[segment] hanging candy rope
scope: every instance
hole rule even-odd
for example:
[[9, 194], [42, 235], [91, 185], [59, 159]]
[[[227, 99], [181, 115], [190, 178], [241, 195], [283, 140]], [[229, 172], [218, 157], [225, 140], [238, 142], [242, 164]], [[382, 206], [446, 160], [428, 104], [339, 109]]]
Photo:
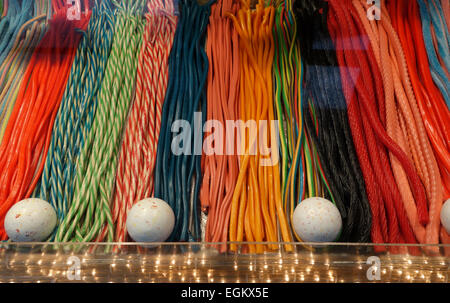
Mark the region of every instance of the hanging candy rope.
[[[231, 241], [277, 242], [279, 238], [288, 243], [292, 238], [283, 206], [278, 154], [279, 147], [276, 136], [276, 129], [271, 125], [275, 118], [273, 96], [272, 70], [274, 59], [274, 40], [272, 35], [275, 13], [275, 8], [271, 5], [266, 6], [262, 0], [256, 4], [256, 9], [252, 10], [250, 1], [241, 1], [241, 7], [236, 16], [230, 14], [239, 35], [240, 51], [241, 88], [240, 93], [240, 119], [246, 122], [256, 121], [256, 135], [253, 130], [239, 129], [242, 153], [239, 164], [239, 174], [232, 200], [229, 237]], [[248, 248], [251, 253], [261, 253], [267, 248], [263, 246], [250, 244]], [[269, 150], [272, 154], [267, 159], [267, 155], [261, 152], [260, 148], [264, 143], [268, 143], [265, 151]], [[261, 127], [260, 121], [266, 121], [266, 125]], [[232, 244], [230, 250], [236, 250], [236, 245]], [[268, 249], [277, 249], [272, 243]], [[276, 232], [278, 225], [282, 233]], [[285, 246], [289, 251], [293, 247]]]
[[42, 172], [44, 163], [42, 159], [47, 153], [50, 141], [52, 126], [61, 101], [65, 86], [68, 78], [71, 65], [81, 36], [75, 32], [77, 28], [85, 29], [89, 18], [85, 17], [72, 23], [67, 21], [67, 8], [58, 2], [53, 0], [54, 6], [59, 4], [51, 21], [49, 30], [40, 43], [33, 55], [23, 78], [14, 108], [9, 119], [0, 149], [0, 161], [2, 186], [0, 190], [0, 239], [6, 239], [3, 223], [6, 213], [10, 207], [20, 200], [31, 195]]
[[[405, 212], [404, 205], [388, 161], [388, 156], [385, 150], [379, 147], [383, 144], [399, 161], [407, 173], [419, 212], [419, 219], [421, 224], [427, 224], [429, 220], [426, 197], [420, 180], [408, 157], [401, 149], [386, 133], [383, 126], [385, 122], [385, 116], [379, 114], [385, 112], [384, 92], [382, 85], [382, 78], [371, 46], [360, 38], [365, 32], [358, 15], [350, 1], [339, 2], [329, 1], [331, 7], [328, 17], [329, 30], [336, 45], [338, 59], [340, 66], [344, 92], [347, 102], [349, 118], [355, 144], [366, 183], [366, 188], [373, 215], [377, 213], [382, 225], [374, 224], [375, 229], [378, 225], [382, 231], [372, 229], [372, 240], [377, 243], [381, 241], [393, 243], [417, 243]], [[385, 220], [383, 208], [386, 208], [389, 220]], [[364, 48], [367, 52], [359, 52]], [[388, 222], [389, 226], [384, 225]]]
[[31, 18], [32, 14], [32, 9], [33, 1], [24, 1], [12, 0], [9, 4], [8, 11], [7, 15], [0, 22], [0, 34], [2, 38], [0, 42], [0, 64], [3, 62], [10, 51], [15, 41], [15, 38], [20, 30], [23, 24]]
[[[30, 19], [23, 23], [15, 22], [18, 28], [11, 28], [10, 31], [16, 33], [9, 37], [12, 42], [9, 52], [4, 51], [4, 60], [0, 61], [0, 142], [2, 141], [3, 135], [17, 97], [21, 81], [34, 50], [45, 33], [46, 27], [44, 21], [48, 7], [41, 1], [36, 1], [34, 7], [34, 16], [31, 16], [30, 11], [24, 10], [22, 15], [26, 15], [30, 14]], [[0, 27], [6, 35], [7, 27], [12, 24], [5, 17], [0, 23]], [[7, 43], [1, 43], [6, 47]]]
[[[212, 125], [205, 135], [205, 143], [210, 153], [205, 154], [202, 160], [204, 173], [202, 186], [200, 194], [200, 198], [203, 211], [208, 214], [205, 237], [206, 242], [226, 242], [228, 238], [228, 233], [231, 202], [238, 174], [238, 163], [234, 143], [235, 131], [231, 132], [225, 127], [228, 121], [235, 121], [239, 118], [237, 114], [239, 93], [239, 44], [237, 32], [233, 27], [232, 21], [227, 17], [225, 13], [237, 13], [238, 4], [231, 0], [219, 0], [216, 4], [212, 5], [207, 34], [207, 51], [210, 69], [208, 73], [207, 94], [207, 121], [218, 121], [218, 124]], [[219, 132], [218, 138], [212, 134], [208, 135], [209, 131]], [[223, 252], [227, 248], [224, 243], [219, 249]]]
[[423, 36], [427, 52], [430, 65], [430, 69], [434, 82], [439, 89], [446, 102], [448, 108], [450, 108], [450, 49], [450, 39], [449, 30], [446, 24], [446, 20], [442, 14], [442, 8], [438, 0], [416, 0], [419, 6], [422, 23]]
[[[175, 214], [175, 227], [168, 241], [178, 241], [199, 240], [201, 231], [199, 221], [200, 214], [199, 201], [199, 192], [202, 179], [201, 162], [202, 126], [206, 118], [206, 103], [204, 89], [207, 80], [208, 70], [208, 59], [204, 48], [205, 42], [205, 35], [210, 14], [211, 1], [204, 5], [200, 5], [195, 1], [184, 0], [179, 2], [179, 20], [169, 61], [169, 82], [162, 113], [161, 130], [158, 142], [157, 157], [155, 171], [155, 197], [163, 199], [171, 206]], [[171, 130], [183, 132], [175, 137]], [[178, 123], [184, 120], [188, 123], [183, 125]]]
[[131, 109], [121, 149], [116, 180], [116, 190], [113, 208], [113, 219], [116, 225], [115, 242], [124, 242], [127, 236], [126, 221], [128, 212], [136, 202], [152, 195], [153, 191], [153, 174], [156, 158], [156, 151], [161, 123], [161, 113], [167, 86], [168, 76], [168, 59], [176, 30], [177, 18], [172, 0], [163, 2], [158, 0], [149, 0], [148, 5], [148, 12], [145, 16], [147, 22], [144, 32], [142, 47], [140, 53], [137, 71], [135, 100]]
[[[326, 23], [325, 3], [321, 1], [297, 1], [298, 23], [300, 31], [299, 40], [302, 47], [302, 57], [305, 63], [305, 91], [311, 101], [305, 105], [305, 116], [306, 126], [312, 142], [314, 142], [319, 155], [320, 163], [326, 177], [326, 188], [325, 197], [335, 202], [343, 219], [343, 229], [339, 240], [349, 242], [369, 242], [372, 223], [372, 218], [360, 167], [354, 147], [347, 115], [347, 107], [342, 91], [338, 64], [327, 28]], [[323, 91], [323, 87], [328, 87], [327, 91]], [[316, 115], [309, 114], [312, 110]]]
[[[414, 1], [412, 3], [402, 0], [395, 3], [389, 3], [388, 7], [392, 21], [392, 25], [396, 29], [404, 51], [411, 82], [413, 88], [428, 137], [433, 148], [440, 171], [445, 194], [444, 201], [450, 197], [450, 150], [449, 146], [450, 142], [450, 113], [440, 92], [433, 82], [431, 75], [420, 23], [420, 16], [418, 4]], [[414, 35], [406, 34], [413, 29]], [[403, 19], [406, 10], [408, 17]]]
[[59, 222], [62, 222], [69, 207], [72, 199], [75, 176], [75, 165], [79, 154], [92, 125], [97, 106], [97, 97], [104, 74], [111, 47], [113, 37], [114, 19], [110, 1], [103, 1], [93, 8], [87, 31], [85, 32], [78, 48], [61, 105], [53, 127], [52, 139], [39, 186], [35, 192], [35, 196], [49, 202], [56, 210]]
[[282, 173], [283, 202], [285, 213], [288, 214], [287, 219], [289, 224], [292, 225], [291, 221], [294, 209], [301, 200], [304, 192], [303, 185], [303, 172], [302, 149], [304, 140], [303, 117], [301, 102], [303, 93], [301, 84], [303, 79], [303, 67], [300, 58], [300, 50], [297, 38], [297, 26], [295, 17], [292, 10], [292, 0], [280, 1], [276, 4], [276, 12], [273, 33], [275, 46], [274, 63], [274, 81], [276, 116], [280, 133]]
[[[382, 73], [385, 96], [385, 122], [388, 135], [407, 153], [414, 162], [426, 190], [429, 202], [430, 218], [426, 232], [420, 224], [413, 197], [406, 174], [395, 156], [391, 153], [389, 154], [395, 179], [399, 188], [411, 225], [415, 232], [416, 238], [422, 243], [438, 243], [440, 220], [435, 214], [439, 214], [442, 203], [442, 186], [438, 168], [428, 140], [410, 80], [405, 57], [400, 41], [389, 20], [383, 1], [382, 0], [381, 21], [377, 23], [378, 27], [376, 32], [371, 32], [370, 24], [365, 26], [371, 39], [373, 49], [377, 54], [376, 59]], [[360, 1], [352, 1], [356, 8], [360, 3], [360, 16], [365, 9]], [[367, 18], [360, 17], [363, 23], [367, 22]], [[379, 37], [375, 38], [377, 32]]]
[[114, 30], [115, 34], [97, 102], [97, 109], [90, 132], [87, 136], [82, 150], [77, 160], [76, 175], [73, 198], [64, 220], [60, 224], [57, 231], [55, 240], [59, 242], [76, 241], [101, 241], [105, 237], [107, 242], [112, 242], [114, 238], [114, 228], [110, 205], [122, 132], [132, 99], [132, 95], [144, 25], [141, 20], [141, 16], [144, 5], [143, 1], [123, 1], [119, 3], [113, 0], [117, 8], [115, 25]]
[[[428, 63], [426, 58], [423, 40], [413, 44], [411, 40], [411, 36], [406, 34], [403, 21], [398, 18], [399, 14], [397, 10], [406, 4], [402, 0], [394, 7], [390, 7], [393, 23], [397, 28], [399, 35], [399, 39], [403, 47], [405, 60], [411, 81], [410, 86], [406, 85], [407, 88], [411, 86], [416, 98], [419, 110], [415, 109], [414, 103], [412, 103], [412, 109], [419, 113], [415, 115], [418, 122], [418, 130], [426, 133], [421, 129], [425, 128], [431, 143], [429, 145], [425, 134], [422, 135], [424, 144], [420, 152], [428, 156], [426, 160], [422, 163], [422, 167], [428, 165], [428, 167], [422, 168], [422, 180], [424, 177], [424, 173], [429, 175], [428, 183], [424, 182], [427, 189], [430, 206], [430, 222], [425, 229], [416, 223], [417, 218], [416, 209], [413, 201], [410, 196], [407, 207], [408, 216], [412, 225], [415, 229], [416, 236], [420, 243], [426, 243], [430, 244], [439, 242], [439, 234], [441, 230], [441, 241], [447, 244], [449, 238], [444, 229], [440, 227], [440, 221], [439, 216], [442, 204], [448, 197], [448, 171], [445, 165], [445, 159], [449, 159], [449, 153], [445, 146], [447, 142], [442, 137], [443, 134], [447, 135], [448, 123], [450, 122], [448, 109], [447, 109], [434, 85], [430, 85], [429, 89], [425, 89], [424, 84], [426, 83], [421, 83], [415, 63], [416, 58], [421, 57], [424, 62]], [[409, 13], [418, 17], [418, 6], [415, 2], [410, 5]], [[434, 113], [439, 112], [439, 118], [444, 117], [443, 124], [436, 126]], [[432, 84], [429, 69], [426, 74], [429, 79], [428, 85]], [[439, 128], [444, 130], [440, 137], [436, 136]], [[414, 27], [421, 35], [420, 26]], [[406, 122], [402, 121], [402, 128], [405, 128]], [[409, 129], [405, 129], [404, 134], [412, 131]], [[414, 54], [417, 49], [419, 56]], [[430, 99], [435, 99], [431, 105]], [[436, 148], [439, 143], [442, 148]], [[437, 109], [435, 105], [442, 105]], [[406, 185], [403, 189], [409, 189]], [[383, 41], [384, 43], [385, 35], [383, 35]], [[384, 12], [387, 17], [387, 10]], [[434, 154], [432, 148], [435, 147]], [[423, 122], [419, 121], [422, 117]], [[405, 149], [408, 150], [408, 144]], [[397, 49], [401, 50], [398, 45]], [[407, 141], [403, 138], [403, 142]], [[433, 155], [437, 155], [436, 159]], [[399, 77], [394, 74], [394, 77]], [[399, 56], [402, 58], [403, 54]]]

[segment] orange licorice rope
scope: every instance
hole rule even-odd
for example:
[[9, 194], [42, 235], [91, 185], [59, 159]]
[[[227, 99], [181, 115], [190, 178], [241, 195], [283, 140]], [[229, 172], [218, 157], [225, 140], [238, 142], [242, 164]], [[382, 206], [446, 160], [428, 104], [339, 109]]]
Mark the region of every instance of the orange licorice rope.
[[90, 14], [83, 14], [81, 20], [67, 21], [67, 8], [63, 5], [64, 1], [53, 1], [54, 13], [53, 18], [49, 22], [49, 30], [36, 49], [31, 59], [20, 86], [17, 100], [10, 117], [0, 148], [0, 169], [2, 173], [0, 179], [1, 184], [0, 191], [0, 237], [2, 241], [8, 238], [4, 229], [4, 219], [9, 208], [17, 202], [31, 195], [37, 183], [42, 172], [45, 157], [49, 147], [53, 123], [58, 110], [81, 35], [76, 33], [76, 29], [86, 29]]
[[[236, 149], [234, 141], [236, 131], [230, 132], [226, 126], [228, 121], [236, 121], [238, 117], [239, 85], [240, 72], [239, 67], [239, 38], [231, 20], [224, 14], [229, 13], [235, 14], [240, 6], [234, 0], [218, 0], [216, 4], [211, 6], [211, 13], [207, 36], [207, 53], [209, 60], [209, 66], [207, 92], [207, 121], [216, 121], [206, 131], [204, 143], [210, 148], [203, 155], [202, 163], [204, 173], [200, 196], [203, 212], [207, 213], [208, 217], [206, 226], [205, 237], [205, 242], [226, 242], [228, 238], [228, 232], [232, 198], [238, 176], [238, 159], [236, 155]], [[219, 248], [221, 252], [226, 251], [226, 244], [222, 244]], [[215, 131], [218, 137], [207, 133]], [[219, 127], [223, 131], [217, 131]], [[216, 125], [217, 121], [221, 125]]]
[[[251, 0], [242, 0], [237, 16], [229, 15], [232, 19], [240, 38], [240, 68], [241, 72], [240, 83], [240, 119], [246, 122], [256, 122], [257, 130], [248, 132], [245, 128], [239, 130], [242, 142], [241, 151], [245, 151], [244, 155], [240, 158], [238, 179], [232, 200], [229, 235], [230, 241], [263, 242], [261, 241], [275, 242], [279, 239], [289, 243], [292, 239], [283, 206], [281, 194], [281, 185], [278, 158], [274, 159], [273, 153], [278, 153], [278, 146], [275, 129], [271, 126], [274, 119], [272, 69], [274, 57], [274, 42], [272, 34], [272, 30], [274, 23], [275, 10], [272, 5], [266, 6], [265, 1], [261, 0], [256, 5], [256, 9], [251, 10]], [[272, 156], [269, 160], [260, 153], [259, 146], [263, 139], [271, 150]], [[249, 244], [249, 253], [262, 253], [267, 247], [260, 245]], [[260, 121], [266, 121], [268, 127], [259, 129]], [[237, 246], [233, 244], [229, 247], [232, 251], [236, 250]], [[268, 249], [276, 249], [276, 245], [268, 245]], [[262, 165], [261, 161], [270, 162], [267, 166]], [[280, 236], [277, 231], [277, 223], [281, 232]], [[292, 250], [291, 246], [287, 245], [286, 250]]]

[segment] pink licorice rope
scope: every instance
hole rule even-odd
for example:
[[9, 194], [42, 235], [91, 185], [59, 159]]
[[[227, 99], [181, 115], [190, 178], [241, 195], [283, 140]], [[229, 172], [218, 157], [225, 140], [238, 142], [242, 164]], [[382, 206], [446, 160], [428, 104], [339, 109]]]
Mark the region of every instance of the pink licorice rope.
[[[130, 112], [121, 149], [116, 180], [116, 192], [113, 205], [113, 217], [116, 227], [115, 242], [124, 242], [127, 236], [126, 221], [128, 212], [137, 201], [150, 197], [153, 193], [153, 174], [156, 158], [156, 151], [160, 129], [162, 107], [168, 82], [168, 58], [172, 45], [176, 27], [177, 19], [174, 13], [173, 1], [149, 0], [146, 18], [147, 23], [145, 28], [137, 73], [135, 99]], [[98, 240], [102, 240], [103, 234]]]

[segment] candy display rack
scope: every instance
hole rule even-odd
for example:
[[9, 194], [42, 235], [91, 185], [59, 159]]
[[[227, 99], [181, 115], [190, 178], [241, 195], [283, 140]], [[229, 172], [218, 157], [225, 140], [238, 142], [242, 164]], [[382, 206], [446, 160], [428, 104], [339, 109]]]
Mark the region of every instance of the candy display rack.
[[[449, 78], [450, 0], [129, 0], [75, 1], [53, 0], [0, 0], [0, 241], [0, 283], [32, 282], [36, 283], [111, 282], [152, 283], [450, 283], [450, 115]], [[208, 241], [240, 241], [214, 244]]]
[[[379, 245], [366, 244], [334, 243], [313, 244], [307, 243], [291, 243], [293, 252], [285, 252], [283, 243], [277, 243], [281, 249], [277, 252], [269, 252], [262, 254], [246, 254], [239, 251], [244, 243], [238, 244], [238, 251], [223, 254], [217, 252], [210, 243], [161, 243], [152, 248], [144, 248], [137, 243], [123, 243], [119, 245], [114, 243], [68, 243], [64, 244], [34, 243], [2, 243], [0, 250], [0, 282], [118, 282], [151, 283], [172, 282], [185, 283], [224, 282], [257, 283], [262, 282], [277, 283], [320, 283], [415, 282], [419, 283], [430, 282], [449, 283], [450, 259], [444, 255], [449, 246]], [[391, 253], [397, 249], [404, 253]], [[380, 248], [384, 248], [385, 252], [379, 252]]]

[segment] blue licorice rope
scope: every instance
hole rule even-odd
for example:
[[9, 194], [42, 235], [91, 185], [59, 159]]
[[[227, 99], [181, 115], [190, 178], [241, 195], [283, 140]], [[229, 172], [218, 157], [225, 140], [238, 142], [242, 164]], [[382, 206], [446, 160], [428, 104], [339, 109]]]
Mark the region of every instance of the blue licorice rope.
[[[422, 27], [425, 45], [427, 51], [428, 57], [430, 64], [430, 69], [432, 77], [436, 85], [441, 92], [444, 98], [448, 108], [450, 108], [450, 82], [447, 76], [438, 59], [434, 45], [431, 30], [431, 24], [433, 24], [437, 37], [443, 37], [444, 33], [448, 37], [448, 30], [443, 30], [441, 24], [434, 24], [440, 22], [433, 22], [432, 19], [437, 20], [432, 15], [433, 11], [436, 15], [436, 10], [432, 10], [431, 13], [426, 3], [422, 0], [417, 0], [418, 5], [419, 4], [422, 21]], [[441, 59], [449, 61], [448, 47], [447, 48], [446, 53], [441, 53]], [[447, 26], [444, 27], [447, 29]]]
[[[192, 143], [194, 138], [194, 146], [199, 143], [195, 139], [200, 140], [200, 147], [202, 143], [202, 133], [201, 129], [206, 118], [206, 102], [205, 87], [208, 69], [208, 60], [205, 49], [206, 30], [209, 18], [211, 1], [207, 5], [200, 6], [197, 1], [181, 0], [178, 6], [180, 15], [172, 49], [169, 59], [169, 79], [167, 92], [164, 103], [162, 113], [161, 130], [158, 143], [157, 156], [155, 171], [155, 196], [164, 200], [174, 209], [176, 220], [174, 229], [168, 241], [196, 241], [200, 240], [199, 202], [198, 197], [201, 184], [201, 155], [193, 154]], [[185, 120], [191, 126], [188, 130], [189, 134], [182, 142], [185, 153], [178, 155], [173, 154], [172, 147], [172, 141], [175, 137], [172, 131], [172, 124], [178, 120]], [[195, 111], [201, 111], [201, 125], [195, 125], [194, 121], [196, 116]]]
[[110, 0], [104, 0], [101, 4], [97, 3], [92, 12], [87, 31], [82, 33], [83, 37], [78, 48], [71, 71], [66, 89], [54, 124], [52, 137], [40, 183], [36, 190], [34, 195], [49, 202], [56, 210], [59, 222], [63, 220], [70, 205], [73, 193], [76, 160], [84, 144], [84, 140], [91, 128], [97, 105], [97, 96], [104, 74], [109, 56], [114, 35], [115, 17]]
[[15, 38], [20, 29], [22, 25], [32, 17], [32, 9], [33, 1], [23, 1], [13, 0], [9, 2], [9, 6], [7, 15], [0, 22], [0, 63], [1, 65], [10, 51], [15, 41]]

